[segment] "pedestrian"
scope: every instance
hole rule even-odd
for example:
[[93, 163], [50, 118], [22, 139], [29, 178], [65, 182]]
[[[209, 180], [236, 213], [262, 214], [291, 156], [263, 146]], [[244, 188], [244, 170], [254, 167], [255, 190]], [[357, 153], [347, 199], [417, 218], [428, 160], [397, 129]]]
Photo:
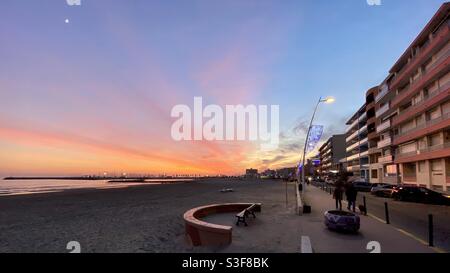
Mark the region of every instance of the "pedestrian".
[[355, 212], [356, 201], [357, 197], [357, 191], [354, 186], [352, 182], [349, 182], [346, 189], [346, 195], [348, 203], [347, 209], [352, 211]]
[[335, 187], [333, 195], [334, 200], [335, 198], [336, 205], [336, 209], [338, 210], [342, 210], [342, 202], [344, 190], [344, 186], [347, 182], [348, 178], [348, 175], [345, 171], [344, 174], [343, 172], [335, 183]]

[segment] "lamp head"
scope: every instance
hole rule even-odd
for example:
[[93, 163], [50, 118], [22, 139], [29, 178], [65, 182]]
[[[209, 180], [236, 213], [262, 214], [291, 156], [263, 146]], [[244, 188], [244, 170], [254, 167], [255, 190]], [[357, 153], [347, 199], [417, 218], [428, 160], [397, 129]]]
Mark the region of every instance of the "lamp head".
[[325, 103], [330, 104], [334, 102], [335, 102], [335, 98], [331, 97], [328, 97], [321, 100], [321, 101]]

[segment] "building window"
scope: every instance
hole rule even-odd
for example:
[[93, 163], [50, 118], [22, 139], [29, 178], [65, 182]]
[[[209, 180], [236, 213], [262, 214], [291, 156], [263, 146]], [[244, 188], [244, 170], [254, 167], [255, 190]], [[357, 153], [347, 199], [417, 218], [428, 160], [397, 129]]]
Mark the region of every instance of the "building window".
[[406, 163], [402, 165], [404, 166], [403, 167], [404, 177], [406, 180], [410, 179], [414, 179], [415, 181], [416, 175], [416, 164], [414, 163]]
[[385, 167], [385, 176], [396, 176], [397, 174], [397, 166], [395, 165], [388, 165], [386, 166]]
[[434, 172], [439, 172], [443, 171], [442, 160], [440, 159], [436, 159], [438, 160], [432, 160], [431, 163], [431, 170]]
[[425, 172], [426, 168], [426, 162], [424, 161], [420, 161], [418, 164], [418, 171], [421, 173]]
[[378, 179], [378, 171], [376, 170], [371, 170], [371, 177], [376, 179], [377, 177]]
[[436, 146], [444, 143], [442, 141], [441, 134], [439, 133], [435, 134], [430, 136], [430, 146]]
[[446, 173], [446, 177], [450, 177], [450, 157], [446, 157], [448, 158], [445, 158], [445, 165]]

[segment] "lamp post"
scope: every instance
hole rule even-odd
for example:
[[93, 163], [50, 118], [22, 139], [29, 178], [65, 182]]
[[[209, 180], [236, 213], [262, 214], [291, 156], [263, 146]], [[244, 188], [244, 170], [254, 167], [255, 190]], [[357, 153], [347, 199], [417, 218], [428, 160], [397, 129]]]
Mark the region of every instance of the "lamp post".
[[[314, 111], [311, 119], [310, 122], [306, 136], [303, 153], [302, 162], [302, 175], [301, 180], [303, 184], [303, 187], [305, 187], [305, 175], [306, 167], [305, 169], [306, 152], [309, 136], [312, 126], [318, 107], [321, 103], [328, 103], [326, 104], [332, 103], [336, 100], [335, 99], [331, 97], [324, 98], [320, 97], [314, 109]], [[299, 194], [299, 182], [300, 184], [299, 177], [297, 181], [296, 190], [297, 194]], [[297, 206], [298, 208], [298, 203]]]

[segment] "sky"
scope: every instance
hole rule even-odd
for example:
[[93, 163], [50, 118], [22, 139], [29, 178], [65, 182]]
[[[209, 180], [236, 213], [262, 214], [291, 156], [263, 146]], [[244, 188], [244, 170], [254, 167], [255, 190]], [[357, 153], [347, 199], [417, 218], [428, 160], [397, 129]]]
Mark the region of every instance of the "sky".
[[[0, 176], [23, 175], [73, 175], [113, 173], [168, 174], [240, 174], [250, 167], [258, 169], [292, 167], [300, 160], [306, 129], [316, 101], [322, 96], [334, 96], [335, 104], [320, 105], [314, 124], [324, 125], [323, 142], [330, 135], [345, 132], [345, 121], [364, 103], [365, 91], [383, 81], [391, 67], [430, 19], [444, 1], [430, 0], [382, 0], [380, 6], [371, 6], [364, 0], [297, 0], [293, 1], [237, 0], [172, 0], [168, 1], [144, 0], [81, 0], [81, 6], [68, 6], [65, 0], [2, 0], [0, 5]], [[280, 144], [277, 150], [263, 151], [257, 143], [250, 141], [173, 141], [170, 128], [175, 120], [170, 114], [172, 107], [181, 103], [192, 107], [195, 96], [202, 97], [205, 104], [280, 105]]]

